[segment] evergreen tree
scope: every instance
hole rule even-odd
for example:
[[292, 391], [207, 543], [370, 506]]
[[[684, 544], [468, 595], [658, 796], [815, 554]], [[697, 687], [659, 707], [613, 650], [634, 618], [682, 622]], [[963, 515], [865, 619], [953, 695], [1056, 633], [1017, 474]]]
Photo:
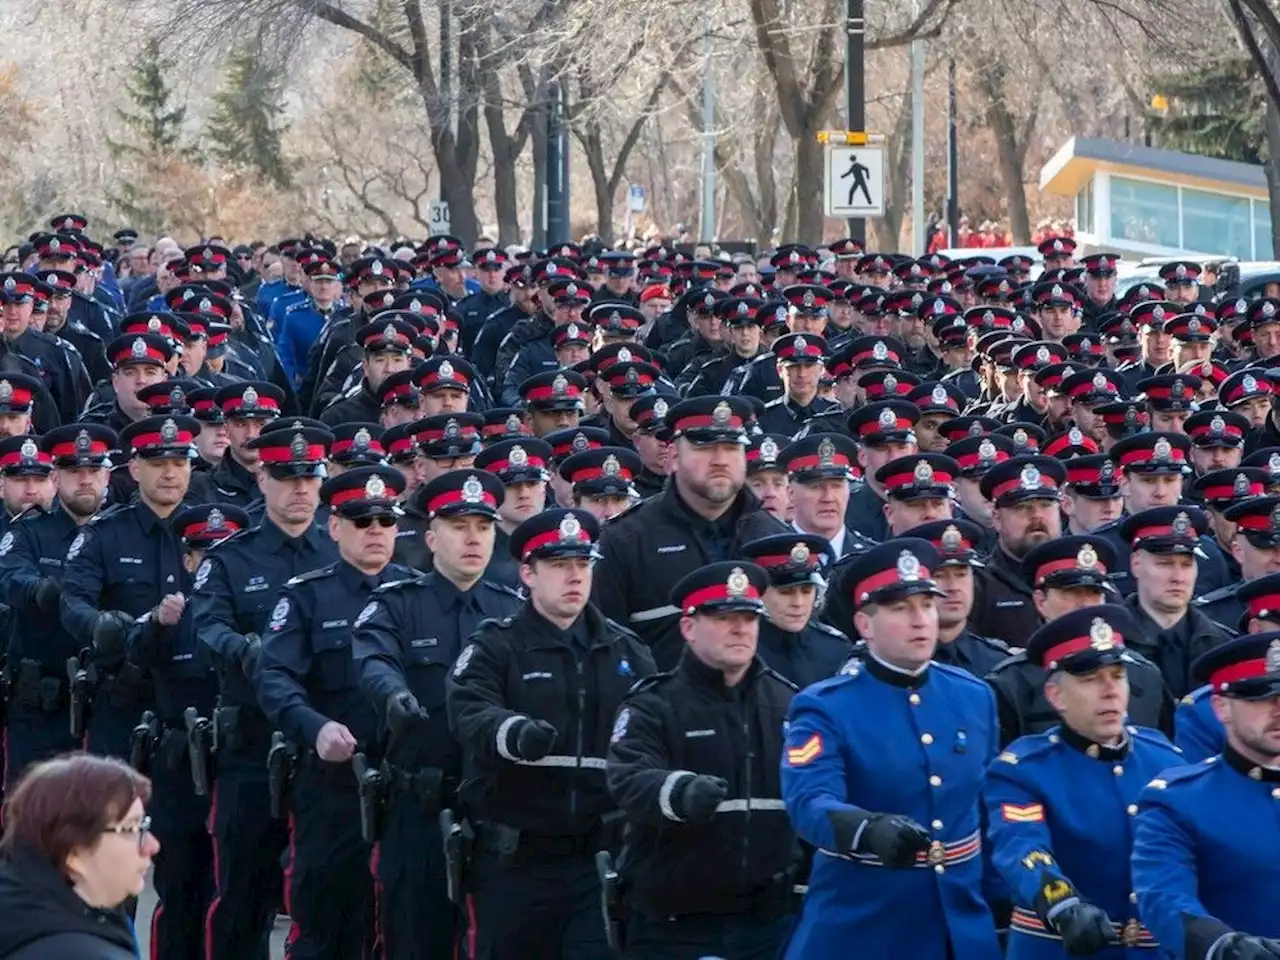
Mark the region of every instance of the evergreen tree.
[[174, 104], [174, 94], [166, 79], [165, 73], [168, 65], [161, 54], [158, 40], [148, 40], [124, 85], [133, 106], [133, 110], [117, 109], [117, 114], [127, 130], [132, 134], [132, 143], [121, 143], [109, 140], [108, 144], [115, 155], [156, 156], [183, 153], [180, 143], [186, 114], [185, 105]]
[[1253, 164], [1263, 164], [1266, 151], [1266, 98], [1261, 80], [1252, 61], [1246, 57], [1211, 63], [1192, 73], [1185, 73], [1157, 78], [1153, 85], [1169, 106], [1149, 117], [1156, 144], [1167, 149]]
[[284, 112], [281, 71], [263, 64], [259, 51], [252, 44], [233, 53], [229, 60], [223, 87], [213, 98], [214, 104], [205, 132], [211, 153], [228, 168], [251, 171], [263, 180], [280, 188], [289, 188], [292, 178], [288, 163], [283, 155], [281, 139], [288, 126], [280, 120]]

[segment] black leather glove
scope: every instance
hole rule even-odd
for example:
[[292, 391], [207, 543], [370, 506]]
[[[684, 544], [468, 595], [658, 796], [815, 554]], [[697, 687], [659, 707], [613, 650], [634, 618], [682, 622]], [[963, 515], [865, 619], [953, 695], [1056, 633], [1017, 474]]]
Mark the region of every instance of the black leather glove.
[[1081, 901], [1064, 908], [1053, 916], [1052, 924], [1061, 937], [1068, 955], [1087, 955], [1096, 953], [1113, 944], [1115, 937], [1114, 927], [1105, 911], [1094, 905]]
[[1280, 956], [1280, 940], [1252, 936], [1236, 933], [1228, 936], [1219, 949], [1217, 956], [1218, 960], [1278, 960]]
[[547, 721], [529, 719], [522, 722], [516, 735], [516, 753], [525, 761], [536, 761], [548, 756], [557, 737], [557, 729]]
[[915, 862], [917, 853], [928, 851], [931, 843], [931, 836], [924, 827], [909, 817], [891, 814], [875, 814], [870, 817], [861, 833], [855, 852], [874, 854], [885, 866], [897, 868], [911, 867]]
[[710, 820], [713, 816], [717, 806], [728, 794], [728, 783], [722, 778], [706, 775], [698, 775], [687, 781], [680, 790], [679, 807], [686, 821], [696, 823], [702, 823]]
[[134, 622], [133, 618], [119, 611], [102, 611], [95, 619], [91, 629], [91, 639], [94, 646], [106, 656], [124, 654], [128, 629]]
[[397, 693], [388, 699], [386, 707], [386, 725], [394, 740], [403, 739], [428, 717], [412, 693], [406, 690]]
[[261, 648], [261, 639], [257, 633], [245, 634], [246, 643], [239, 649], [237, 659], [244, 676], [251, 679], [254, 675]]
[[58, 612], [61, 589], [60, 582], [52, 578], [42, 578], [36, 587], [33, 599], [36, 607], [44, 614], [51, 615]]

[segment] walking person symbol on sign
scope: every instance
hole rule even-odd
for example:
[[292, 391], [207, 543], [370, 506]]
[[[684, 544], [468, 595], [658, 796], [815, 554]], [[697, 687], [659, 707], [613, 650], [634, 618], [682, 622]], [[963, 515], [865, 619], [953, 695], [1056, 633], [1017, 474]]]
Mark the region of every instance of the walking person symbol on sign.
[[853, 153], [850, 157], [850, 167], [846, 172], [840, 175], [840, 179], [853, 178], [848, 195], [847, 205], [851, 207], [855, 205], [855, 197], [860, 190], [865, 198], [865, 202], [869, 207], [873, 203], [867, 179], [870, 174], [870, 169], [864, 164], [859, 162], [857, 155]]

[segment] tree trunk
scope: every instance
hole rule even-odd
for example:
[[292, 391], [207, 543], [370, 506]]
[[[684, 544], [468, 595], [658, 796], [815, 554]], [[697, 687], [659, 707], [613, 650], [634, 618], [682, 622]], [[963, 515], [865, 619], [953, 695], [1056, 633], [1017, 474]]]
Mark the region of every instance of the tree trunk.
[[[489, 125], [494, 168], [493, 174], [495, 211], [498, 229], [498, 244], [503, 247], [520, 242], [519, 205], [516, 176], [518, 153], [511, 138], [503, 135], [501, 150], [498, 138], [494, 138], [494, 121], [490, 118]], [[498, 114], [497, 123], [501, 127], [501, 108], [494, 111]], [[492, 111], [486, 107], [487, 114]]]
[[994, 72], [994, 68], [978, 70], [979, 85], [987, 99], [986, 117], [996, 142], [998, 166], [1005, 188], [1010, 226], [1015, 246], [1030, 244], [1031, 231], [1023, 173], [1023, 163], [1025, 148], [1019, 141], [1017, 125], [1004, 103], [1003, 79]]
[[[1272, 256], [1280, 259], [1280, 105], [1268, 98], [1265, 122], [1267, 153], [1264, 169], [1268, 186], [1271, 226]], [[1264, 251], [1258, 250], [1255, 255], [1260, 258], [1264, 258]], [[1274, 61], [1275, 57], [1270, 55], [1268, 59]]]
[[899, 246], [908, 190], [911, 156], [908, 146], [910, 142], [909, 131], [912, 114], [912, 96], [908, 94], [902, 98], [902, 104], [895, 121], [888, 149], [888, 179], [886, 194], [885, 217], [870, 221], [869, 225], [877, 250], [898, 250]]
[[796, 211], [794, 227], [796, 232], [786, 234], [783, 238], [807, 243], [817, 243], [822, 239], [824, 228], [823, 195], [824, 179], [824, 149], [817, 139], [817, 126], [803, 131], [801, 136], [794, 141], [794, 188]]
[[598, 124], [592, 122], [585, 125], [586, 129], [577, 137], [583, 149], [593, 186], [596, 210], [596, 234], [607, 244], [613, 244], [613, 201], [614, 197], [604, 154], [603, 138]]

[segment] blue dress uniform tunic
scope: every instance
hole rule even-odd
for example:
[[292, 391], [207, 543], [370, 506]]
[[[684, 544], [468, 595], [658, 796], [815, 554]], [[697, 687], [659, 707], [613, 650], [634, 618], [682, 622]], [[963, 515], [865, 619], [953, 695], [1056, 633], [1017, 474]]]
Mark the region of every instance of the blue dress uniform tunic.
[[1255, 766], [1228, 747], [1225, 753], [1191, 766], [1175, 768], [1152, 780], [1140, 797], [1131, 867], [1142, 918], [1161, 943], [1168, 956], [1180, 960], [1204, 960], [1206, 951], [1220, 936], [1234, 930], [1256, 936], [1280, 938], [1280, 873], [1275, 856], [1280, 847], [1280, 774]]
[[1183, 752], [1183, 764], [1198, 762], [1221, 752], [1225, 742], [1225, 731], [1212, 708], [1212, 689], [1206, 685], [1193, 691], [1181, 700], [1176, 708], [1174, 734], [1175, 745]]
[[992, 764], [985, 793], [993, 862], [1014, 892], [1015, 903], [1007, 955], [1011, 960], [1047, 960], [1065, 955], [1061, 937], [1045, 927], [1035, 908], [1044, 885], [1060, 881], [1072, 886], [1082, 899], [1106, 911], [1114, 924], [1120, 945], [1092, 954], [1100, 960], [1133, 960], [1151, 957], [1155, 942], [1137, 920], [1128, 860], [1138, 796], [1147, 783], [1163, 770], [1184, 763], [1178, 752], [1159, 731], [1130, 726], [1124, 745], [1101, 748], [1063, 725], [1043, 734], [1019, 738]]
[[[818, 848], [803, 911], [785, 956], [789, 960], [844, 956], [852, 949], [868, 959], [908, 955], [914, 960], [997, 960], [1000, 956], [992, 916], [983, 897], [983, 867], [979, 794], [988, 766], [997, 754], [999, 733], [993, 696], [984, 683], [960, 669], [934, 664], [917, 676], [908, 675], [869, 658], [866, 663], [851, 662], [840, 676], [816, 684], [796, 696], [791, 706], [781, 786], [791, 819], [801, 837]], [[853, 808], [909, 816], [930, 830], [934, 843], [911, 869], [886, 869], [873, 857], [838, 849], [828, 813]]]

